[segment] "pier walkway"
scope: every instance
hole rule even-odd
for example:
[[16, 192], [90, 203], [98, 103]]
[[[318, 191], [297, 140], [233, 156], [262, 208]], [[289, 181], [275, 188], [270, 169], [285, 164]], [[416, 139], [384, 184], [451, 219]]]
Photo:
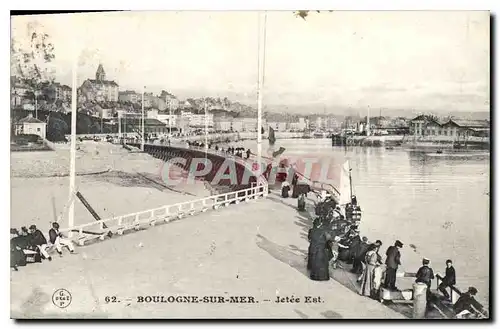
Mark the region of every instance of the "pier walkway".
[[[276, 196], [271, 195], [266, 199], [261, 199], [186, 218], [175, 222], [76, 249], [79, 254], [64, 253], [62, 259], [56, 256], [53, 261], [29, 265], [11, 274], [11, 317], [154, 318], [327, 318], [344, 319], [365, 318], [396, 319], [405, 317], [376, 301], [357, 295], [336, 281], [320, 282], [311, 281], [306, 274], [307, 232], [310, 220], [298, 213], [295, 207], [283, 202]], [[137, 303], [137, 296], [207, 296], [253, 296], [258, 303], [200, 303], [196, 304], [178, 303]], [[72, 303], [63, 310], [52, 304], [52, 294], [62, 287], [72, 294]], [[293, 296], [301, 298], [300, 303], [275, 304], [276, 297]], [[304, 296], [321, 297], [321, 303], [304, 303]]]

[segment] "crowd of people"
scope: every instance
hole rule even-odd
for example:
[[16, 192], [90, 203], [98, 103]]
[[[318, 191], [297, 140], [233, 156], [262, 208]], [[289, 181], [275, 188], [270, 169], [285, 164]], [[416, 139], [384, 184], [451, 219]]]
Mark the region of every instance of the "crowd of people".
[[[363, 296], [379, 300], [381, 288], [391, 291], [400, 291], [396, 285], [398, 268], [401, 264], [401, 250], [404, 244], [398, 240], [385, 251], [385, 261], [380, 251], [383, 244], [381, 240], [370, 242], [367, 237], [361, 237], [359, 228], [361, 216], [361, 209], [357, 203], [356, 197], [352, 196], [351, 203], [345, 207], [345, 214], [333, 198], [324, 191], [318, 196], [319, 200], [315, 205], [315, 211], [316, 217], [313, 222], [313, 226], [308, 233], [309, 246], [307, 261], [307, 269], [312, 280], [324, 281], [329, 280], [335, 269], [340, 268], [345, 271], [350, 267], [350, 272], [356, 275], [358, 293]], [[482, 306], [474, 300], [474, 296], [477, 292], [476, 288], [470, 287], [468, 291], [462, 294], [458, 301], [453, 305], [453, 309], [458, 317], [465, 314], [477, 314], [473, 308], [482, 312]], [[422, 258], [422, 264], [415, 276], [415, 282], [427, 285], [427, 304], [429, 307], [432, 296], [430, 289], [432, 280], [436, 278], [430, 264], [430, 259]], [[456, 275], [452, 260], [448, 259], [446, 263], [445, 274], [438, 288], [443, 295], [442, 300], [452, 303], [451, 297], [447, 290], [456, 284]]]
[[13, 227], [10, 231], [11, 236], [10, 245], [11, 260], [10, 267], [16, 271], [18, 271], [18, 266], [25, 266], [30, 263], [40, 263], [44, 260], [52, 261], [52, 257], [50, 255], [50, 250], [55, 249], [62, 258], [62, 253], [63, 247], [67, 247], [71, 254], [75, 252], [73, 243], [62, 234], [59, 230], [59, 224], [55, 221], [48, 233], [49, 239], [47, 240], [44, 234], [34, 225], [32, 225], [28, 228], [22, 226], [21, 231]]
[[[251, 155], [252, 153], [250, 149], [246, 149], [242, 147], [227, 146], [225, 149], [221, 146], [220, 148], [217, 144], [213, 145], [212, 143], [208, 143], [208, 149], [212, 149], [212, 147], [217, 152], [226, 153], [226, 154], [248, 159]], [[205, 147], [205, 143], [196, 141], [193, 142], [189, 141], [187, 143], [189, 147], [196, 147], [203, 148]]]

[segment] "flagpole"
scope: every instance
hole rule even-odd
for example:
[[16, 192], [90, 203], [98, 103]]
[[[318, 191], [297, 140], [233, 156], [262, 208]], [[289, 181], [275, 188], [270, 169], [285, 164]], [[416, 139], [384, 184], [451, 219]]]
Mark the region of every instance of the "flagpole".
[[205, 99], [204, 103], [205, 117], [205, 158], [207, 158], [208, 146], [208, 121], [207, 104]]
[[258, 134], [257, 137], [257, 156], [258, 170], [262, 171], [261, 165], [262, 149], [262, 109], [263, 95], [262, 91], [264, 83], [265, 59], [265, 52], [266, 32], [267, 14], [268, 13], [264, 12], [264, 20], [262, 25], [261, 22], [261, 18], [262, 14], [260, 12], [259, 14], [258, 55], [258, 89], [257, 91], [258, 95], [257, 108], [258, 106], [257, 129]]
[[[78, 58], [79, 54], [75, 51], [74, 61], [73, 65], [72, 76], [72, 83], [71, 124], [71, 136], [70, 159], [70, 171], [69, 194], [70, 202], [68, 210], [68, 227], [70, 228], [74, 226], [74, 217], [75, 213], [74, 204], [75, 202], [73, 196], [76, 191], [76, 136], [77, 114], [77, 80]], [[71, 237], [73, 232], [69, 231], [68, 236]]]
[[143, 86], [142, 93], [142, 124], [141, 122], [142, 132], [141, 151], [145, 152], [144, 151], [145, 138], [144, 125], [144, 100], [145, 86]]

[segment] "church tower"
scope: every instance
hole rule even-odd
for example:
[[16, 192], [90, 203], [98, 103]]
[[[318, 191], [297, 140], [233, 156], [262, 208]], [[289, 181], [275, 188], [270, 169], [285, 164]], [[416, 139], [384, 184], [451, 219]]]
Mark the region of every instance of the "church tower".
[[96, 72], [96, 80], [98, 81], [102, 81], [106, 80], [106, 77], [105, 72], [103, 68], [102, 64], [99, 64], [98, 68]]

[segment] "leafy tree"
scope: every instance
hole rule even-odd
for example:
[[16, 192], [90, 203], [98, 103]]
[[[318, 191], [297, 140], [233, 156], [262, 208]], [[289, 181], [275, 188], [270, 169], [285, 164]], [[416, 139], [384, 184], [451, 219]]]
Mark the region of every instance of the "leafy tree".
[[11, 43], [11, 72], [18, 78], [20, 83], [27, 87], [28, 91], [26, 97], [33, 97], [41, 92], [43, 88], [52, 83], [55, 78], [54, 72], [49, 69], [47, 64], [53, 61], [55, 57], [53, 44], [50, 41], [49, 35], [43, 32], [43, 28], [35, 23], [29, 23], [26, 38], [15, 40], [13, 39]]

